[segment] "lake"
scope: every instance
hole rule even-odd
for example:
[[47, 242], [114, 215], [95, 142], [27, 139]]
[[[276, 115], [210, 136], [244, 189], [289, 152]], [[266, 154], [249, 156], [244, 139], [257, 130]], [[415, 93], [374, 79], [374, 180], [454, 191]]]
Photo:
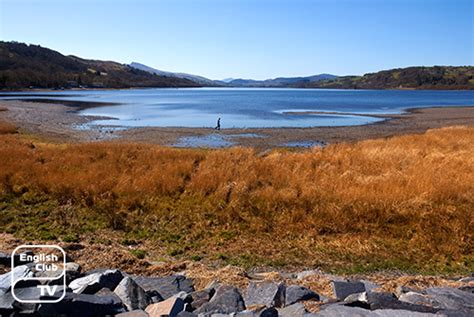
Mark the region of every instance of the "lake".
[[[29, 99], [60, 100], [116, 104], [87, 108], [79, 111], [80, 115], [109, 117], [114, 119], [92, 121], [91, 125], [106, 125], [124, 127], [213, 127], [220, 116], [222, 128], [310, 127], [360, 125], [377, 122], [383, 119], [369, 116], [373, 114], [393, 114], [400, 113], [409, 108], [420, 107], [474, 105], [474, 91], [413, 91], [391, 90], [351, 90], [244, 88], [212, 88], [158, 89], [99, 90], [78, 90], [70, 91], [3, 93], [1, 99]], [[307, 112], [333, 112], [330, 114], [311, 114]]]

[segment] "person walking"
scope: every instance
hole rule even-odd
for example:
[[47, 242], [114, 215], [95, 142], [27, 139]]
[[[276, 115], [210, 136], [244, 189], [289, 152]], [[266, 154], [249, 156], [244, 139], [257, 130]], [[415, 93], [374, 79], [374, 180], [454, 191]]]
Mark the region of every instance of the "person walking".
[[216, 124], [215, 130], [221, 130], [221, 125], [220, 121], [221, 123], [221, 118], [219, 117], [217, 121], [217, 126]]

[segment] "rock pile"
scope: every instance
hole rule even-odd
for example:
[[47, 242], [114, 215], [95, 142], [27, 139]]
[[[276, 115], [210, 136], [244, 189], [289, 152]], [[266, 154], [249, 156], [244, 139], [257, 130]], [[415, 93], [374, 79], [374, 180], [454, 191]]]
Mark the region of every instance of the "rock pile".
[[[286, 285], [280, 282], [264, 281], [251, 281], [246, 290], [215, 282], [200, 290], [195, 290], [192, 280], [182, 275], [175, 275], [163, 277], [132, 276], [115, 269], [101, 269], [82, 273], [79, 264], [71, 262], [66, 265], [67, 294], [60, 303], [23, 303], [16, 300], [11, 293], [11, 274], [19, 277], [36, 276], [28, 263], [17, 266], [11, 271], [0, 276], [0, 316], [109, 316], [132, 317], [151, 316], [190, 317], [207, 316], [222, 317], [229, 316], [252, 317], [260, 317], [360, 316], [377, 317], [405, 316], [409, 317], [448, 316], [474, 316], [474, 295], [472, 287], [462, 289], [443, 287], [426, 288], [423, 292], [401, 287], [396, 294], [377, 291], [377, 285], [361, 281], [350, 281], [339, 279], [333, 281], [333, 299], [325, 298], [305, 287], [297, 285]], [[36, 284], [33, 282], [15, 286], [15, 293], [24, 295], [35, 294]], [[310, 313], [307, 309], [308, 303], [316, 303], [320, 311]], [[40, 296], [36, 299], [58, 299], [60, 294]]]

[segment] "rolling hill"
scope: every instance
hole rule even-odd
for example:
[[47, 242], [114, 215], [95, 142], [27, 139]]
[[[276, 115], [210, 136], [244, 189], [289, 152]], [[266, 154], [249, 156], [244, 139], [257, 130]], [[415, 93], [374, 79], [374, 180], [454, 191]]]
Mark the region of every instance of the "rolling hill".
[[337, 76], [328, 74], [321, 74], [305, 77], [280, 77], [272, 79], [263, 80], [241, 79], [233, 79], [227, 82], [227, 85], [235, 87], [291, 87], [295, 85], [300, 85], [316, 83], [320, 81], [325, 80], [337, 78]]
[[474, 89], [474, 66], [434, 66], [432, 67], [412, 67], [387, 70], [374, 73], [369, 73], [362, 76], [343, 76], [332, 79], [315, 82], [299, 82], [293, 85], [293, 87], [304, 88], [327, 88], [350, 89], [452, 89]]
[[147, 87], [197, 87], [201, 85], [186, 78], [172, 77], [157, 75], [115, 62], [83, 59], [75, 56], [66, 56], [56, 51], [36, 45], [31, 45], [15, 42], [6, 42], [0, 41], [0, 89], [22, 89], [30, 87], [37, 88], [59, 88], [63, 87], [70, 88], [75, 87], [112, 88]]

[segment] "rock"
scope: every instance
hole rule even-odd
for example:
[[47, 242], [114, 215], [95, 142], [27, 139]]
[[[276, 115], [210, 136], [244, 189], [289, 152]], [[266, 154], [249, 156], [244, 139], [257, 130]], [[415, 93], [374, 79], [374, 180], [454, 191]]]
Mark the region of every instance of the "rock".
[[332, 281], [333, 286], [333, 290], [335, 297], [339, 300], [343, 300], [348, 296], [352, 294], [361, 293], [366, 291], [364, 283], [363, 283], [359, 281]]
[[[122, 303], [113, 296], [101, 296], [85, 294], [67, 293], [64, 299], [58, 303], [50, 304], [40, 304], [38, 311], [40, 316], [56, 316], [61, 315], [71, 317], [98, 316], [115, 315], [126, 311]], [[55, 297], [47, 299], [54, 299]]]
[[347, 316], [360, 317], [365, 317], [370, 315], [371, 312], [372, 311], [356, 307], [349, 307], [337, 304], [328, 305], [322, 306], [319, 312], [315, 314], [316, 316], [327, 317], [343, 317]]
[[150, 299], [150, 303], [157, 303], [162, 301], [165, 299], [156, 291], [146, 291], [146, 293], [149, 299]]
[[377, 284], [370, 281], [364, 280], [359, 281], [362, 282], [364, 285], [366, 291], [372, 291], [379, 288], [381, 286]]
[[173, 275], [175, 276], [159, 277], [134, 277], [135, 282], [147, 292], [151, 292], [155, 291], [164, 299], [169, 298], [178, 293], [182, 291], [189, 293], [193, 292], [194, 288], [192, 280], [188, 279], [181, 275]]
[[259, 317], [279, 317], [279, 315], [278, 311], [275, 307], [271, 307], [263, 310], [259, 315]]
[[9, 267], [11, 266], [11, 256], [12, 255], [1, 252], [0, 253], [0, 265], [6, 266]]
[[439, 303], [429, 296], [424, 294], [413, 292], [411, 291], [400, 295], [398, 298], [400, 301], [409, 303], [417, 305], [422, 305], [440, 309], [442, 308], [440, 303]]
[[212, 289], [207, 289], [190, 293], [191, 301], [190, 305], [192, 310], [196, 310], [204, 304], [210, 301], [215, 292], [215, 290], [211, 288]]
[[453, 310], [458, 310], [468, 312], [474, 314], [474, 294], [457, 289], [453, 288], [448, 288], [436, 287], [426, 289], [426, 294], [432, 299], [439, 304], [442, 309]]
[[316, 300], [316, 301], [320, 300], [320, 298], [318, 294], [312, 291], [305, 287], [294, 285], [293, 285], [286, 288], [285, 305], [291, 305], [295, 303], [300, 301], [311, 300]]
[[245, 301], [247, 305], [264, 305], [268, 307], [283, 307], [285, 302], [285, 285], [282, 283], [277, 283], [268, 281], [255, 283], [251, 281], [247, 289], [246, 299]]
[[303, 304], [301, 303], [297, 303], [286, 307], [278, 309], [279, 316], [282, 317], [301, 317], [308, 313]]
[[123, 278], [121, 271], [117, 270], [106, 270], [102, 272], [92, 273], [81, 278], [76, 279], [71, 282], [69, 286], [74, 293], [83, 294], [92, 294], [105, 287], [112, 290], [118, 285]]
[[114, 292], [107, 288], [102, 288], [93, 295], [99, 296], [114, 297], [116, 301], [122, 301], [119, 296], [117, 296]]
[[232, 316], [245, 317], [278, 317], [278, 310], [274, 307], [267, 307], [264, 305], [256, 305], [249, 307], [245, 310], [238, 313], [232, 315]]
[[[70, 284], [73, 280], [77, 279], [83, 276], [81, 273], [82, 268], [79, 264], [72, 262], [68, 262], [65, 266], [66, 280], [66, 284]], [[53, 277], [53, 278], [59, 275], [58, 272], [49, 272], [39, 271], [41, 272], [36, 272], [35, 277]], [[46, 283], [49, 285], [62, 285], [64, 284], [64, 280], [61, 276], [60, 278], [52, 280], [48, 280]]]
[[28, 277], [32, 277], [33, 276], [33, 272], [29, 269], [29, 267], [25, 265], [20, 265], [22, 266], [17, 266], [11, 271], [7, 273], [0, 275], [0, 294], [2, 293], [6, 293], [11, 287], [12, 278], [12, 274], [13, 274], [13, 278], [16, 282], [22, 278]]
[[175, 297], [171, 297], [161, 302], [149, 305], [146, 309], [146, 313], [151, 317], [162, 317], [160, 316], [176, 317], [180, 312], [184, 311], [184, 303], [182, 299]]
[[[14, 262], [15, 266], [22, 265], [29, 263], [33, 262], [31, 261], [21, 261], [20, 259], [22, 254], [29, 255], [33, 255], [33, 251], [28, 250], [18, 254], [15, 254], [14, 258]], [[6, 266], [7, 267], [11, 267], [11, 259], [12, 261], [11, 254], [0, 252], [0, 265]]]
[[133, 279], [129, 277], [124, 277], [121, 281], [117, 286], [114, 291], [114, 292], [122, 301], [129, 311], [140, 309], [144, 310], [151, 302], [147, 294]]
[[354, 307], [358, 307], [371, 310], [382, 309], [407, 310], [410, 311], [424, 312], [435, 313], [439, 310], [431, 307], [403, 302], [397, 299], [395, 295], [391, 293], [373, 292], [363, 292], [365, 293], [353, 294], [347, 297], [344, 301], [346, 306]]
[[82, 267], [78, 264], [74, 262], [67, 262], [65, 266], [66, 276], [66, 280], [68, 284], [73, 280], [78, 278], [81, 277]]
[[440, 315], [429, 313], [424, 313], [401, 310], [386, 309], [373, 311], [364, 309], [357, 307], [349, 307], [337, 304], [333, 304], [322, 307], [321, 311], [313, 315], [315, 316], [326, 317], [343, 317], [347, 316], [358, 317], [436, 317], [441, 317], [444, 315]]
[[470, 277], [465, 277], [458, 280], [459, 282], [470, 283], [468, 282], [473, 282], [474, 280], [474, 276], [468, 276]]
[[290, 276], [299, 280], [305, 279], [305, 278], [317, 275], [319, 275], [324, 274], [319, 270], [308, 270], [300, 272], [299, 272], [295, 274], [292, 274], [292, 276]]
[[416, 290], [416, 289], [401, 285], [396, 288], [395, 294], [398, 296], [400, 296], [405, 293], [411, 292], [415, 292], [419, 293], [421, 292]]
[[185, 304], [188, 304], [192, 302], [192, 299], [191, 295], [183, 291], [182, 291], [172, 296], [174, 297], [182, 299]]
[[235, 287], [224, 285], [217, 288], [215, 293], [211, 300], [203, 305], [195, 311], [196, 314], [205, 313], [218, 313], [225, 314], [236, 313], [245, 310], [245, 304], [241, 294]]
[[237, 317], [259, 317], [259, 313], [251, 310], [245, 310], [235, 314], [234, 316]]
[[[36, 304], [18, 302], [13, 296], [10, 290], [0, 297], [0, 315], [4, 314], [8, 311], [13, 311], [14, 309], [18, 312], [25, 313], [33, 313], [35, 309]], [[39, 300], [41, 296], [40, 290], [36, 287], [15, 288], [15, 294], [19, 299], [30, 300]]]
[[127, 312], [126, 312], [115, 315], [115, 317], [148, 317], [149, 315], [145, 311], [141, 310], [135, 310]]
[[199, 316], [195, 314], [187, 311], [183, 311], [179, 313], [178, 313], [177, 317], [197, 317]]
[[474, 284], [473, 286], [469, 286], [470, 285], [466, 286], [462, 286], [457, 289], [467, 292], [472, 293], [474, 294]]

